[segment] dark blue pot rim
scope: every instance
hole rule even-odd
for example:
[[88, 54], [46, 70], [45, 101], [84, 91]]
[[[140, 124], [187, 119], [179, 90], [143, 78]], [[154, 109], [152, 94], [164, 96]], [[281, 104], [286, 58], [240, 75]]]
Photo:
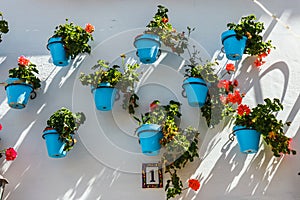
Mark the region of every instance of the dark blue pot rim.
[[137, 137], [138, 135], [138, 138], [140, 134], [144, 132], [157, 132], [158, 133], [162, 131], [159, 130], [155, 130], [147, 129], [149, 130], [144, 130], [138, 131]]
[[[222, 40], [222, 44], [223, 44], [225, 40], [234, 36], [236, 37], [236, 34], [233, 34], [229, 35], [223, 38]], [[236, 38], [238, 40], [242, 40], [237, 38]], [[246, 38], [244, 35], [243, 38], [245, 37]]]
[[206, 83], [194, 82], [187, 82], [189, 83], [184, 83], [183, 86], [189, 84], [194, 84], [203, 85], [207, 87], [207, 84]]
[[55, 132], [44, 133], [42, 136], [43, 139], [45, 139], [45, 135], [59, 134], [59, 133], [55, 131]]
[[57, 41], [49, 42], [49, 40], [52, 38], [49, 38], [48, 41], [48, 42], [47, 46], [46, 46], [48, 50], [50, 50], [48, 46], [51, 44], [59, 43], [63, 44], [63, 42], [61, 41]]
[[240, 128], [233, 131], [232, 133], [234, 133], [241, 130], [256, 130], [252, 128], [248, 128], [246, 127], [244, 128]]
[[30, 96], [30, 99], [35, 99], [37, 95], [35, 91], [34, 90], [33, 86], [31, 84], [21, 83], [11, 83], [5, 86], [5, 91], [8, 86], [17, 85], [22, 85], [26, 86], [31, 87], [32, 91], [31, 90], [31, 94], [33, 94], [33, 96]]
[[91, 90], [92, 93], [95, 89], [104, 88], [110, 88], [115, 89], [115, 87], [109, 86], [98, 86], [95, 88], [94, 86]]

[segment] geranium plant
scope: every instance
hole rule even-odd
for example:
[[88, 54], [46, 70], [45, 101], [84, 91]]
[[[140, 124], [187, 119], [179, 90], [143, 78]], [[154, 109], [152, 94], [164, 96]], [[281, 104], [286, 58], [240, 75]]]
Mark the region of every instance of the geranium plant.
[[176, 30], [169, 21], [168, 14], [168, 10], [169, 9], [162, 5], [158, 5], [158, 9], [152, 20], [148, 23], [146, 32], [149, 32], [157, 34], [160, 38], [162, 42], [174, 52], [180, 55], [180, 54], [184, 53], [184, 51], [187, 47], [188, 38], [185, 36], [184, 32], [177, 32]]
[[267, 56], [272, 48], [276, 48], [271, 44], [271, 40], [269, 40], [265, 42], [263, 40], [263, 36], [260, 34], [263, 32], [264, 28], [264, 24], [263, 22], [255, 21], [257, 20], [256, 15], [252, 14], [247, 16], [241, 17], [240, 22], [236, 24], [237, 23], [228, 23], [227, 26], [230, 30], [235, 30], [237, 39], [241, 39], [243, 36], [247, 37], [246, 47], [244, 53], [253, 56], [257, 56], [257, 58], [254, 63], [256, 66], [260, 66], [266, 62], [262, 59]]
[[[235, 104], [240, 104], [244, 95], [245, 94], [241, 94], [237, 88], [238, 84], [237, 80], [230, 81], [225, 79], [220, 79], [215, 72], [215, 67], [219, 65], [217, 61], [211, 62], [206, 62], [205, 64], [201, 64], [197, 63], [196, 55], [194, 53], [190, 59], [190, 64], [185, 66], [185, 70], [184, 77], [191, 77], [200, 78], [204, 80], [209, 89], [208, 97], [205, 103], [201, 108], [202, 115], [206, 120], [208, 126], [212, 127], [219, 123], [224, 117], [229, 115], [232, 111]], [[232, 66], [229, 66], [227, 72], [233, 71]]]
[[64, 151], [68, 151], [71, 150], [76, 142], [75, 138], [74, 140], [74, 135], [75, 133], [78, 129], [81, 124], [83, 124], [86, 119], [84, 113], [80, 112], [74, 113], [68, 109], [64, 107], [54, 112], [47, 121], [47, 126], [45, 130], [51, 129], [55, 129], [59, 135], [59, 139], [65, 143], [67, 144], [64, 147]]
[[3, 15], [1, 11], [0, 14], [0, 18], [1, 16], [0, 25], [0, 44], [2, 41], [2, 34], [4, 34], [8, 33], [9, 30], [8, 23], [7, 21], [3, 19]]
[[277, 119], [276, 114], [278, 111], [283, 110], [283, 106], [279, 99], [274, 98], [273, 100], [266, 98], [264, 100], [264, 104], [259, 104], [251, 109], [247, 105], [241, 104], [238, 106], [234, 120], [234, 125], [244, 126], [248, 128], [252, 128], [260, 133], [266, 144], [270, 146], [273, 153], [276, 158], [283, 154], [291, 154], [295, 155], [296, 151], [291, 148], [291, 143], [292, 139], [286, 136], [284, 131], [284, 127], [290, 125], [290, 122], [283, 123], [282, 120]]
[[51, 37], [61, 37], [66, 51], [66, 56], [71, 58], [74, 59], [78, 54], [83, 53], [90, 53], [91, 51], [91, 47], [88, 43], [90, 40], [93, 41], [93, 37], [92, 34], [95, 30], [94, 26], [90, 24], [86, 24], [85, 28], [82, 27], [74, 24], [73, 22], [69, 22], [67, 18], [65, 24], [61, 24], [55, 28], [54, 35]]
[[9, 72], [9, 78], [16, 78], [20, 79], [19, 82], [24, 82], [24, 83], [32, 85], [34, 90], [35, 90], [41, 87], [41, 83], [40, 85], [41, 80], [36, 76], [40, 73], [39, 72], [35, 64], [31, 63], [29, 59], [24, 56], [20, 56], [18, 59], [18, 67], [10, 69]]
[[136, 70], [139, 69], [140, 65], [136, 63], [130, 64], [132, 63], [125, 63], [125, 55], [121, 55], [122, 61], [122, 66], [117, 65], [109, 66], [108, 62], [104, 60], [99, 60], [96, 65], [91, 68], [95, 72], [89, 74], [81, 73], [79, 79], [83, 85], [89, 85], [94, 88], [97, 88], [100, 83], [106, 82], [110, 84], [110, 87], [115, 87], [121, 91], [124, 95], [123, 108], [127, 110], [130, 114], [134, 114], [135, 110], [134, 109], [139, 106], [137, 103], [138, 97], [134, 90], [136, 82], [139, 81], [139, 75]]

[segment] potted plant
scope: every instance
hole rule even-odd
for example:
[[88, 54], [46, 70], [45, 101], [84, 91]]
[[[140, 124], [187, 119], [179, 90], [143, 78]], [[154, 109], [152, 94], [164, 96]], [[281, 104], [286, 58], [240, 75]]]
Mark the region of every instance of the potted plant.
[[247, 54], [253, 56], [258, 56], [258, 58], [255, 62], [256, 66], [259, 66], [263, 64], [262, 58], [267, 56], [270, 52], [270, 48], [276, 48], [271, 44], [271, 40], [264, 42], [261, 34], [264, 29], [264, 22], [255, 21], [257, 17], [253, 14], [247, 16], [241, 17], [240, 22], [236, 24], [234, 23], [227, 23], [228, 30], [222, 33], [221, 38], [227, 58], [231, 60], [240, 60], [243, 54]]
[[246, 105], [240, 104], [237, 109], [237, 115], [235, 115], [234, 126], [233, 131], [237, 138], [240, 148], [241, 152], [246, 153], [256, 153], [258, 150], [259, 141], [261, 135], [264, 140], [271, 148], [275, 157], [278, 157], [282, 154], [288, 154], [292, 153], [294, 156], [297, 152], [291, 148], [290, 144], [292, 139], [285, 136], [284, 127], [286, 125], [290, 126], [290, 122], [283, 123], [282, 120], [277, 119], [275, 114], [279, 111], [284, 109], [279, 99], [274, 98], [273, 101], [267, 97], [264, 101], [264, 104], [259, 104], [251, 109]]
[[8, 23], [7, 21], [3, 19], [3, 15], [1, 11], [0, 14], [0, 18], [1, 16], [0, 25], [0, 44], [2, 41], [2, 34], [4, 34], [8, 33], [9, 30]]
[[[137, 55], [142, 63], [149, 64], [155, 62], [159, 56], [161, 51], [160, 48], [162, 43], [168, 47], [174, 52], [175, 52], [179, 55], [184, 52], [187, 47], [187, 42], [189, 40], [185, 36], [184, 32], [180, 33], [175, 30], [172, 25], [169, 21], [168, 14], [168, 8], [162, 5], [158, 5], [158, 8], [156, 13], [146, 27], [147, 28], [144, 33], [137, 36], [134, 40], [134, 45], [137, 49]], [[192, 30], [188, 27], [189, 31]]]
[[51, 55], [54, 65], [59, 66], [66, 66], [69, 64], [70, 60], [75, 58], [78, 54], [83, 53], [91, 53], [91, 47], [88, 43], [90, 40], [93, 41], [93, 37], [92, 34], [94, 30], [94, 26], [90, 24], [86, 24], [85, 28], [74, 24], [73, 22], [68, 22], [67, 18], [65, 24], [61, 24], [55, 28], [54, 35], [48, 40], [47, 49], [50, 50]]
[[138, 64], [125, 64], [124, 60], [126, 55], [121, 55], [122, 59], [122, 67], [118, 65], [109, 66], [108, 62], [104, 60], [98, 60], [97, 64], [91, 68], [95, 72], [88, 74], [81, 72], [79, 79], [84, 86], [90, 85], [94, 97], [94, 101], [97, 109], [103, 111], [110, 111], [112, 108], [117, 95], [117, 99], [119, 99], [119, 95], [118, 90], [125, 94], [123, 107], [124, 109], [128, 108], [130, 114], [134, 113], [134, 107], [137, 107], [136, 101], [138, 98], [134, 91], [135, 82], [139, 80], [138, 78], [139, 74], [135, 71], [140, 67]]
[[[170, 134], [164, 138], [163, 133], [164, 131], [174, 129], [175, 132], [178, 128], [176, 120], [182, 115], [179, 111], [180, 107], [180, 103], [175, 101], [170, 101], [168, 105], [160, 105], [159, 100], [154, 100], [150, 105], [150, 111], [144, 114], [141, 114], [141, 121], [138, 117], [133, 117], [138, 121], [140, 126], [135, 130], [139, 138], [139, 142], [141, 146], [142, 151], [145, 155], [154, 156], [158, 155], [160, 151], [161, 144], [165, 145], [171, 139], [172, 135]], [[163, 125], [168, 125], [168, 129], [166, 126]]]
[[80, 112], [74, 113], [68, 109], [64, 107], [54, 112], [47, 121], [47, 125], [43, 132], [42, 138], [46, 140], [46, 145], [49, 157], [56, 158], [61, 158], [66, 156], [67, 152], [71, 150], [76, 142], [74, 138], [74, 134], [78, 129], [81, 124], [83, 124], [86, 119], [84, 113]]
[[9, 77], [4, 84], [7, 95], [9, 107], [17, 109], [21, 109], [25, 107], [28, 101], [31, 94], [32, 92], [35, 95], [30, 98], [34, 99], [36, 95], [35, 90], [36, 90], [41, 87], [40, 81], [41, 83], [41, 80], [36, 76], [39, 72], [35, 64], [31, 63], [29, 59], [21, 55], [18, 59], [18, 67], [10, 69], [9, 72]]

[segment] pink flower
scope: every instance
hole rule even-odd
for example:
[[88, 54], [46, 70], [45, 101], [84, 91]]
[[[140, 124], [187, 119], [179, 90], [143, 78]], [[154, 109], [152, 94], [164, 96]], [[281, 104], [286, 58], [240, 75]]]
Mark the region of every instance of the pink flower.
[[95, 32], [93, 31], [95, 30], [94, 26], [88, 23], [87, 25], [86, 23], [85, 31], [89, 33]]
[[30, 62], [31, 61], [24, 56], [20, 56], [18, 59], [18, 64], [24, 66], [28, 66]]
[[8, 148], [5, 153], [6, 157], [7, 162], [8, 161], [13, 160], [17, 157], [17, 152], [12, 148]]
[[226, 91], [229, 91], [229, 89], [231, 82], [227, 80], [220, 80], [217, 86], [219, 88], [225, 88]]
[[243, 116], [245, 113], [245, 115], [249, 115], [251, 111], [249, 107], [246, 105], [240, 104], [237, 109], [238, 115]]

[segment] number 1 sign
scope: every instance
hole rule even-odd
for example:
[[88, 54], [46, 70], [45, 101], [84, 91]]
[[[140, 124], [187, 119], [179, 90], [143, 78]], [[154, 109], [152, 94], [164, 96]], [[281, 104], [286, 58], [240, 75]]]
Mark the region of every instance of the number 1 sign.
[[142, 188], [162, 188], [163, 186], [163, 182], [162, 169], [160, 164], [158, 163], [143, 163], [142, 166]]

